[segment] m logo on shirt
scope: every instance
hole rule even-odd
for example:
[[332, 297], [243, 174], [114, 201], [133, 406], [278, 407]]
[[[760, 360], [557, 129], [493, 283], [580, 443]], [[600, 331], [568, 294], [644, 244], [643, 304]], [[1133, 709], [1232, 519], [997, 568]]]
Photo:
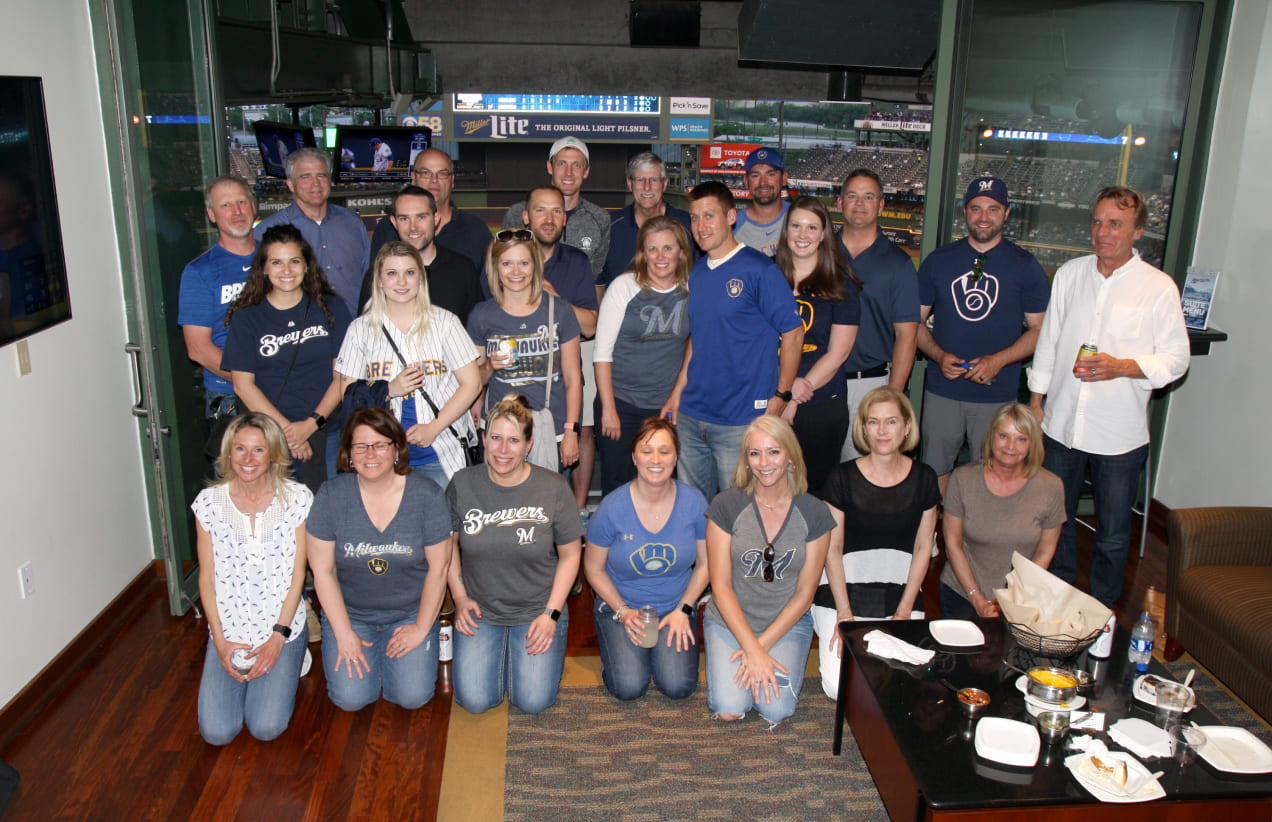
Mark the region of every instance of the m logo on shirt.
[[973, 272], [969, 271], [954, 280], [951, 284], [951, 295], [958, 314], [966, 321], [977, 322], [989, 316], [999, 297], [999, 280], [988, 272], [983, 272], [979, 279], [973, 280]]
[[[764, 582], [763, 565], [763, 551], [757, 548], [746, 551], [741, 557], [741, 561], [747, 568], [744, 577], [753, 582]], [[773, 561], [774, 581], [783, 579], [784, 572], [793, 561], [795, 554], [795, 548], [787, 550]]]
[[534, 542], [534, 527], [528, 528], [517, 528], [516, 532], [518, 540], [518, 545], [532, 545]]
[[664, 312], [661, 306], [655, 305], [647, 305], [641, 308], [639, 318], [647, 324], [641, 340], [658, 339], [679, 336], [684, 310], [685, 300], [676, 303], [670, 313]]
[[732, 278], [726, 284], [726, 289], [729, 296], [735, 298], [741, 295], [743, 291], [744, 285], [743, 280], [736, 278]]

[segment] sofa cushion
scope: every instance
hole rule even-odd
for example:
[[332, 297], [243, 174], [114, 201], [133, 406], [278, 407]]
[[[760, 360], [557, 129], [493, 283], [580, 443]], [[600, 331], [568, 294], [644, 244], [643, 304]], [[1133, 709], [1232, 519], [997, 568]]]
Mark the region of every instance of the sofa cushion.
[[1272, 623], [1272, 568], [1244, 566], [1202, 566], [1188, 569], [1181, 574], [1176, 594], [1180, 611], [1179, 641], [1200, 663], [1208, 668], [1239, 696], [1267, 718], [1272, 711], [1272, 632], [1267, 629]]

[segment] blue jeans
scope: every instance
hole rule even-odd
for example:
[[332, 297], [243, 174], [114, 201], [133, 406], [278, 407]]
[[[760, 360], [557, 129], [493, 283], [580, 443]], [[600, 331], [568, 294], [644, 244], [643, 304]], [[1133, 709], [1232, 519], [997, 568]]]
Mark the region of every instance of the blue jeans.
[[449, 479], [444, 468], [439, 459], [425, 463], [411, 465], [412, 472], [416, 474], [433, 480], [441, 489], [445, 490], [449, 483]]
[[563, 608], [552, 643], [545, 653], [531, 656], [526, 649], [526, 637], [531, 623], [513, 626], [498, 626], [477, 619], [478, 629], [472, 637], [456, 630], [454, 634], [453, 684], [455, 701], [469, 713], [480, 714], [501, 704], [506, 693], [512, 705], [529, 714], [538, 714], [554, 704], [560, 684], [566, 650], [569, 617], [568, 608]]
[[709, 503], [717, 493], [730, 488], [732, 474], [740, 455], [746, 425], [730, 426], [704, 422], [680, 413], [677, 420], [677, 428], [680, 441], [680, 451], [678, 463], [678, 476], [681, 481], [699, 490]]
[[739, 686], [733, 681], [739, 662], [730, 662], [730, 658], [740, 645], [726, 624], [713, 618], [709, 612], [704, 616], [703, 629], [706, 654], [708, 708], [715, 714], [728, 714], [743, 715], [753, 708], [773, 727], [795, 713], [809, 654], [813, 629], [811, 616], [806, 612], [794, 626], [770, 649], [769, 654], [790, 672], [789, 679], [779, 673], [778, 696], [773, 702], [766, 702], [763, 695], [756, 701], [750, 689]]
[[200, 734], [211, 745], [226, 745], [235, 738], [245, 724], [253, 737], [262, 741], [274, 740], [287, 728], [293, 711], [300, 671], [307, 644], [303, 638], [285, 643], [273, 668], [264, 676], [245, 683], [230, 675], [221, 664], [213, 642], [209, 637], [198, 697], [198, 718]]
[[634, 700], [644, 695], [652, 678], [657, 689], [671, 699], [684, 699], [695, 691], [698, 683], [699, 649], [695, 644], [682, 652], [667, 646], [668, 629], [664, 627], [659, 633], [657, 646], [649, 650], [632, 643], [623, 626], [613, 620], [613, 610], [598, 596], [593, 614], [602, 664], [602, 678], [607, 689], [619, 700]]
[[237, 396], [232, 393], [225, 394], [207, 390], [205, 394], [205, 416], [210, 420], [222, 416], [228, 415], [232, 416], [238, 414], [238, 403]]
[[362, 649], [370, 670], [360, 678], [355, 674], [350, 678], [347, 664], [341, 664], [339, 671], [333, 670], [339, 655], [334, 633], [324, 612], [321, 620], [322, 636], [322, 657], [329, 696], [338, 709], [356, 711], [376, 701], [382, 694], [386, 700], [409, 710], [417, 709], [430, 701], [434, 695], [438, 666], [438, 627], [435, 620], [425, 641], [405, 656], [390, 658], [386, 656], [387, 644], [397, 627], [414, 623], [414, 617], [383, 624], [374, 624], [351, 620], [352, 629], [363, 639], [374, 644]]
[[621, 436], [615, 441], [602, 434], [602, 405], [598, 396], [594, 404], [595, 438], [597, 453], [601, 462], [601, 492], [606, 495], [635, 477], [636, 473], [631, 454], [632, 442], [638, 428], [645, 419], [658, 416], [659, 409], [640, 409], [615, 398], [615, 410], [619, 418]]
[[1062, 580], [1074, 584], [1077, 578], [1076, 515], [1079, 497], [1088, 465], [1091, 469], [1096, 515], [1095, 549], [1088, 572], [1090, 595], [1111, 608], [1121, 596], [1131, 538], [1132, 508], [1137, 496], [1140, 474], [1149, 450], [1148, 443], [1121, 455], [1099, 455], [1068, 448], [1054, 439], [1044, 436], [1044, 467], [1059, 476], [1064, 485], [1067, 520], [1062, 527], [1058, 546], [1049, 570]]

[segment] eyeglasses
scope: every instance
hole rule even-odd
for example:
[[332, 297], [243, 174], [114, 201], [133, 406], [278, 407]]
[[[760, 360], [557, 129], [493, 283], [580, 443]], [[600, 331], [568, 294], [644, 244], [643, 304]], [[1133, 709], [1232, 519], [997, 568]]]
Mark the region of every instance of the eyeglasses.
[[445, 170], [434, 171], [430, 169], [413, 169], [412, 174], [424, 180], [428, 180], [432, 179], [443, 180], [450, 179], [454, 175], [453, 171]]
[[523, 228], [521, 229], [503, 229], [496, 233], [495, 238], [497, 242], [508, 242], [514, 240], [525, 242], [529, 242], [533, 240], [533, 233], [528, 229]]
[[972, 273], [969, 279], [972, 282], [977, 282], [984, 276], [984, 272], [983, 268], [986, 261], [986, 255], [983, 253], [978, 253], [975, 259]]
[[395, 445], [389, 441], [381, 441], [373, 443], [357, 443], [350, 445], [349, 449], [351, 454], [361, 456], [366, 454], [368, 450], [374, 450], [377, 455], [383, 455], [389, 452]]
[[764, 549], [762, 558], [763, 560], [762, 574], [765, 582], [773, 582], [775, 578], [774, 560], [776, 555], [773, 544], [769, 542]]

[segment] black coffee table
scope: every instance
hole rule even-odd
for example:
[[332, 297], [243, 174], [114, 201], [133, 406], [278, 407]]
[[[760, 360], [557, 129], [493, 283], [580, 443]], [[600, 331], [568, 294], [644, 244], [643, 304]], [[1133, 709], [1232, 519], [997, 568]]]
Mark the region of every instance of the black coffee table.
[[[846, 651], [841, 672], [833, 750], [839, 754], [845, 717], [892, 820], [937, 820], [1038, 819], [1089, 822], [1133, 820], [1207, 820], [1272, 820], [1272, 774], [1238, 775], [1219, 772], [1200, 759], [1183, 766], [1170, 759], [1142, 759], [1151, 772], [1161, 771], [1165, 799], [1135, 804], [1100, 803], [1081, 787], [1064, 766], [1064, 746], [1043, 746], [1037, 766], [1022, 770], [983, 760], [975, 754], [972, 725], [958, 708], [956, 696], [941, 680], [960, 688], [972, 686], [987, 690], [992, 700], [987, 715], [1033, 722], [1015, 682], [1019, 675], [1001, 664], [1005, 656], [1024, 669], [1036, 662], [1016, 644], [1001, 619], [975, 620], [986, 636], [985, 647], [967, 652], [941, 648], [930, 635], [927, 621], [848, 623], [839, 625]], [[1126, 660], [1129, 633], [1119, 628], [1109, 661], [1098, 662], [1080, 654], [1075, 663], [1095, 673], [1099, 687], [1089, 706], [1106, 713], [1105, 729], [1122, 717], [1139, 716], [1152, 722], [1152, 712], [1131, 699]], [[921, 669], [867, 655], [862, 637], [876, 627], [917, 646], [939, 650], [931, 663]], [[1193, 710], [1191, 719], [1202, 725], [1219, 724], [1203, 704]], [[1154, 659], [1149, 671], [1169, 679], [1171, 674]], [[1120, 748], [1100, 733], [1111, 749]]]

